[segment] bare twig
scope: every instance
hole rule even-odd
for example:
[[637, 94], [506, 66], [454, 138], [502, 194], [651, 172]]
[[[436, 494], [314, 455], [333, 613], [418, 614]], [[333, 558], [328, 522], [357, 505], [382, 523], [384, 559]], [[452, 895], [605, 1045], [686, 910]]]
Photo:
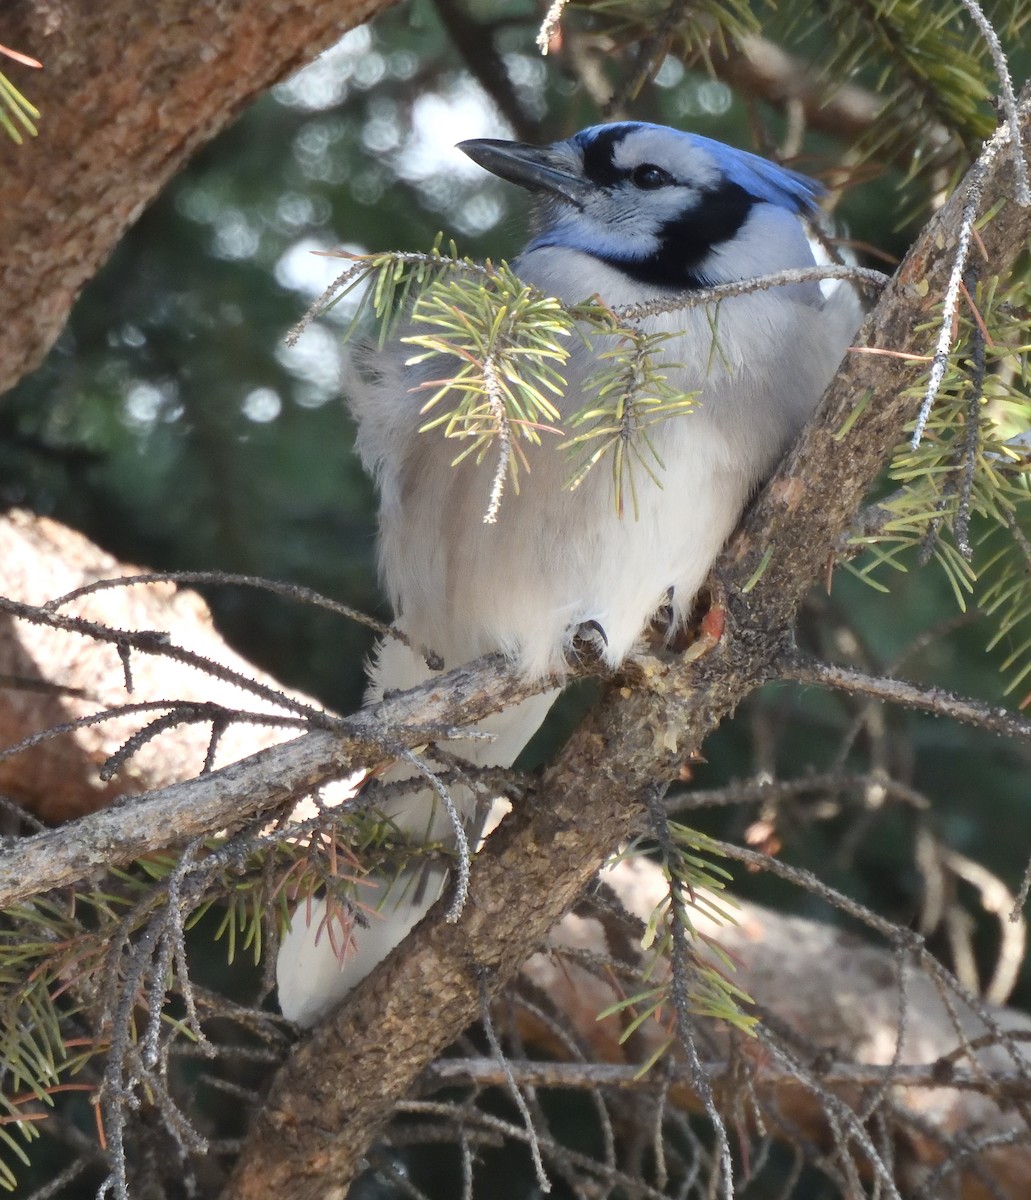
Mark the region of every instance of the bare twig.
[[[329, 720], [326, 714], [281, 690], [273, 688], [204, 656], [173, 644], [164, 632], [153, 630], [126, 631], [116, 629], [97, 621], [50, 612], [39, 606], [27, 604], [0, 596], [0, 611], [31, 623], [73, 633], [115, 646], [127, 664], [129, 651], [169, 658], [202, 671], [210, 676], [249, 692], [281, 708], [303, 715], [315, 724]], [[127, 690], [131, 691], [131, 678], [127, 675]]]
[[1024, 150], [1024, 141], [1020, 126], [1017, 102], [1007, 59], [996, 31], [977, 0], [961, 0], [988, 46], [1000, 85], [1000, 107], [1008, 126], [1007, 130], [1015, 177], [1014, 191], [1017, 202], [1025, 207], [1031, 206], [1031, 182]]
[[966, 881], [979, 891], [984, 909], [999, 921], [1000, 945], [992, 977], [984, 992], [986, 1001], [993, 1004], [1005, 1004], [1014, 988], [1024, 961], [1027, 939], [1027, 922], [1020, 916], [1012, 918], [1015, 902], [1014, 896], [1001, 879], [981, 864], [951, 849], [942, 849], [943, 864], [956, 875]]
[[249, 587], [267, 592], [295, 602], [321, 608], [367, 627], [381, 635], [394, 637], [407, 643], [407, 638], [402, 632], [371, 617], [362, 611], [341, 603], [303, 586], [250, 575], [217, 571], [173, 571], [169, 572], [150, 572], [95, 580], [47, 602], [42, 608], [47, 612], [55, 612], [75, 600], [108, 589], [160, 583], [173, 583], [177, 585], [219, 585]]
[[227, 826], [234, 828], [259, 813], [273, 813], [332, 779], [345, 778], [357, 768], [390, 757], [392, 745], [417, 745], [428, 739], [443, 740], [455, 731], [455, 721], [472, 723], [498, 708], [556, 686], [550, 678], [531, 685], [514, 678], [501, 659], [493, 656], [457, 670], [333, 725], [333, 731], [321, 729], [196, 779], [157, 791], [138, 803], [97, 812], [61, 828], [21, 840], [0, 856], [0, 908], [56, 887], [67, 886], [101, 868], [125, 863], [159, 848], [177, 845]]
[[[826, 1087], [857, 1088], [880, 1088], [887, 1084], [913, 1090], [934, 1090], [946, 1086], [996, 1097], [1031, 1099], [1031, 1084], [1024, 1076], [1012, 1071], [974, 1071], [966, 1069], [945, 1069], [944, 1060], [914, 1064], [869, 1064], [834, 1060], [820, 1063], [815, 1075]], [[522, 1086], [589, 1091], [598, 1088], [649, 1094], [658, 1094], [666, 1086], [660, 1074], [642, 1073], [639, 1065], [584, 1062], [523, 1061], [507, 1059], [510, 1075]], [[506, 1086], [507, 1074], [494, 1058], [447, 1058], [437, 1059], [427, 1070], [427, 1077], [447, 1087], [468, 1084], [485, 1087]], [[735, 1067], [730, 1060], [705, 1060], [702, 1065], [711, 1079], [718, 1080], [731, 1076]], [[778, 1080], [789, 1086], [793, 1074], [768, 1063], [762, 1066], [763, 1082], [775, 1086]], [[671, 1082], [691, 1084], [690, 1068], [673, 1064], [668, 1067]]]
[[494, 420], [498, 445], [498, 462], [492, 479], [488, 507], [483, 519], [485, 524], [496, 524], [499, 513], [506, 479], [510, 469], [512, 454], [511, 429], [499, 376], [496, 355], [488, 354], [483, 363], [483, 378], [486, 397]]
[[431, 786], [445, 809], [453, 831], [457, 856], [457, 868], [452, 900], [446, 918], [450, 922], [457, 921], [468, 896], [469, 874], [471, 863], [471, 851], [463, 822], [450, 792], [440, 776], [434, 773], [422, 759], [409, 749], [405, 748], [399, 753], [399, 758], [410, 763], [413, 767]]
[[[915, 450], [920, 445], [927, 422], [948, 367], [963, 279], [976, 219], [982, 205], [985, 164], [979, 160], [965, 182], [965, 198], [951, 273], [942, 303], [942, 312], [938, 338], [931, 365], [931, 371], [911, 439], [911, 445]], [[990, 146], [998, 154], [999, 134]]]
[[884, 676], [872, 676], [850, 668], [789, 655], [782, 658], [778, 674], [782, 678], [829, 687], [849, 693], [878, 699], [970, 724], [994, 734], [1026, 742], [1031, 741], [1031, 722], [1006, 709], [956, 695], [942, 689], [921, 686]]
[[509, 1093], [514, 1101], [522, 1119], [534, 1167], [538, 1188], [546, 1194], [551, 1192], [551, 1183], [542, 1161], [537, 1131], [527, 1103], [511, 1070], [494, 1027], [490, 1011], [490, 996], [485, 975], [481, 975], [482, 985], [482, 996], [481, 1019], [494, 1060], [503, 1073]]
[[789, 269], [731, 283], [693, 290], [667, 298], [652, 300], [637, 304], [618, 306], [612, 310], [619, 320], [631, 320], [716, 303], [725, 299], [767, 290], [778, 287], [831, 280], [854, 282], [873, 291], [884, 289], [890, 278], [881, 271], [849, 265], [828, 264], [818, 266]]
[[526, 110], [510, 77], [504, 59], [495, 46], [490, 25], [476, 21], [468, 10], [455, 0], [434, 0], [434, 6], [443, 24], [471, 75], [494, 101], [503, 117], [518, 138], [525, 141], [533, 141], [539, 134], [538, 124]]
[[690, 998], [690, 951], [687, 932], [689, 921], [686, 911], [686, 900], [673, 865], [681, 855], [673, 841], [663, 801], [665, 790], [656, 788], [649, 795], [648, 812], [652, 831], [671, 876], [670, 885], [671, 910], [669, 923], [672, 942], [670, 958], [672, 977], [671, 993], [675, 1015], [678, 1041], [686, 1056], [692, 1076], [692, 1086], [700, 1097], [716, 1135], [720, 1165], [718, 1183], [723, 1195], [729, 1200], [734, 1196], [734, 1174], [726, 1126], [716, 1104], [710, 1079], [705, 1071], [695, 1043]]

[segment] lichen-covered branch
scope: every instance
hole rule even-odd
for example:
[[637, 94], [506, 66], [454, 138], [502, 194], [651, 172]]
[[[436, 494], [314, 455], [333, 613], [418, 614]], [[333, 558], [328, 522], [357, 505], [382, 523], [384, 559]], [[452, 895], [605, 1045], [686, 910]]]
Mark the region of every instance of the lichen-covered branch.
[[0, 908], [51, 889], [71, 885], [103, 868], [124, 864], [147, 853], [237, 826], [259, 814], [273, 814], [325, 784], [392, 756], [400, 748], [421, 744], [429, 737], [445, 740], [454, 731], [496, 710], [554, 685], [545, 680], [532, 687], [513, 678], [500, 658], [484, 659], [440, 677], [338, 723], [332, 730], [320, 729], [207, 774], [156, 791], [139, 800], [109, 808], [53, 830], [22, 839], [0, 855]]

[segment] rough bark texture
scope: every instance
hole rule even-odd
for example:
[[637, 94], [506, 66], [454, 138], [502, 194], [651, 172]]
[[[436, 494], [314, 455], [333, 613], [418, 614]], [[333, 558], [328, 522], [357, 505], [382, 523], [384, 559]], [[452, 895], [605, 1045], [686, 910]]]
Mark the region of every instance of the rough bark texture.
[[[807, 588], [818, 577], [920, 400], [913, 388], [922, 366], [902, 359], [855, 353], [848, 357], [808, 431], [761, 496], [718, 568], [727, 599], [728, 623], [722, 642], [691, 664], [651, 659], [614, 687], [545, 778], [535, 803], [510, 817], [475, 863], [470, 901], [458, 925], [430, 924], [399, 948], [295, 1054], [281, 1070], [252, 1130], [226, 1195], [234, 1200], [256, 1200], [272, 1192], [290, 1200], [342, 1197], [393, 1105], [427, 1064], [479, 1010], [484, 983], [493, 993], [542, 938], [626, 831], [656, 778], [665, 777], [746, 694], [768, 677]], [[926, 330], [952, 269], [965, 194], [963, 187], [924, 230], [857, 339], [860, 345], [926, 355], [935, 336]], [[1005, 275], [1031, 235], [1031, 213], [1012, 202], [1012, 167], [997, 141], [983, 160], [984, 210], [999, 200], [1002, 205], [982, 231], [989, 271]], [[769, 548], [773, 552], [765, 571], [747, 594], [743, 591]], [[1031, 128], [1031, 104], [1023, 97], [1022, 127]]]
[[178, 847], [197, 837], [235, 826], [259, 815], [276, 815], [323, 785], [390, 758], [389, 751], [424, 743], [429, 735], [442, 740], [452, 731], [547, 687], [545, 681], [531, 689], [514, 679], [501, 659], [482, 659], [370, 708], [330, 729], [317, 729], [282, 745], [276, 745], [223, 768], [156, 791], [124, 805], [107, 808], [53, 830], [18, 840], [0, 856], [0, 908], [59, 887], [71, 886], [100, 868], [124, 864], [157, 849]]
[[205, 144], [249, 101], [353, 27], [389, 5], [388, 0], [158, 0], [142, 5], [133, 0], [16, 0], [3, 8], [3, 43], [43, 61], [45, 70], [35, 73], [4, 61], [4, 70], [42, 112], [40, 137], [19, 147], [0, 135], [0, 394], [39, 363], [59, 333], [80, 290], [106, 260], [120, 236], [196, 149]]

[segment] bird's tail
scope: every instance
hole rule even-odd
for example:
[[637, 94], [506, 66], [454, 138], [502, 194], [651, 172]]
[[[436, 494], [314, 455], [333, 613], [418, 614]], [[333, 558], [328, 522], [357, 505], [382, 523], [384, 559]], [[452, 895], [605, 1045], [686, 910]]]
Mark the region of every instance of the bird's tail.
[[[391, 877], [366, 877], [368, 926], [342, 930], [335, 916], [331, 929], [326, 901], [320, 898], [298, 906], [280, 948], [277, 964], [279, 1003], [285, 1017], [309, 1027], [335, 1006], [401, 942], [441, 895], [449, 872], [439, 861], [420, 861]], [[474, 728], [492, 735], [490, 740], [473, 739], [449, 744], [448, 748], [475, 766], [510, 766], [544, 719], [557, 693], [551, 692], [531, 698], [485, 719]], [[428, 785], [382, 807], [383, 814], [415, 845], [430, 842], [455, 846], [459, 840], [451, 817], [435, 791]], [[378, 700], [385, 690], [413, 687], [431, 674], [420, 657], [396, 640], [383, 645], [373, 672], [370, 699]], [[447, 789], [470, 844], [478, 842], [484, 821], [477, 819], [477, 803], [471, 790], [462, 784]], [[400, 762], [383, 777], [385, 781], [410, 779], [418, 773], [410, 762]]]

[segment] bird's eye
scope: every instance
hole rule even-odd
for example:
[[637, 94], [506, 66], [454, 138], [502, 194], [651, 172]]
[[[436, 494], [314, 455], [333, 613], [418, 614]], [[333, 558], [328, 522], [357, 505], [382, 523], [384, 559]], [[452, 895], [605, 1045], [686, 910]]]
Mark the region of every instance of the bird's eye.
[[630, 173], [631, 182], [639, 188], [646, 190], [653, 190], [674, 184], [675, 180], [668, 172], [654, 164], [647, 163], [636, 166]]

